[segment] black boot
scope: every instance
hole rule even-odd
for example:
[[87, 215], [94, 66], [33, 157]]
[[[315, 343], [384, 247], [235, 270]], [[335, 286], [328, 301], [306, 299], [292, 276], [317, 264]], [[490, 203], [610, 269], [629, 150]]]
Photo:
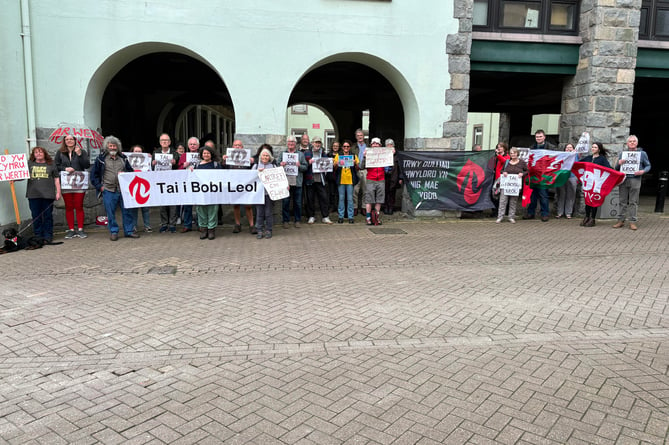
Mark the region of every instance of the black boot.
[[211, 229], [208, 229], [208, 239], [210, 240], [214, 240], [215, 238], [215, 228]]
[[200, 240], [202, 240], [207, 239], [208, 233], [208, 229], [204, 228], [200, 228]]

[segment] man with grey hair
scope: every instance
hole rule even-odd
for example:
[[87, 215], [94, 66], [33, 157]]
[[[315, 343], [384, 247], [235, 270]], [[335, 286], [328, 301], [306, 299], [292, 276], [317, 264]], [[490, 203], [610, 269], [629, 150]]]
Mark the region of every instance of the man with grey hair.
[[110, 232], [110, 239], [114, 241], [118, 240], [119, 227], [115, 216], [117, 208], [121, 207], [124, 235], [129, 238], [139, 238], [140, 236], [134, 232], [134, 219], [130, 211], [124, 207], [118, 177], [121, 172], [130, 172], [134, 171], [127, 158], [122, 152], [121, 140], [113, 136], [109, 136], [104, 139], [102, 152], [96, 159], [91, 174], [91, 182], [99, 193], [102, 193], [103, 201], [108, 220], [108, 228]]
[[[197, 167], [198, 162], [188, 162], [188, 158], [187, 153], [199, 153], [200, 143], [198, 138], [193, 136], [188, 139], [187, 144], [188, 152], [181, 154], [178, 163], [178, 169], [188, 169], [192, 170]], [[181, 232], [186, 233], [192, 231], [193, 219], [193, 205], [181, 205], [181, 217], [183, 225]]]
[[[291, 199], [293, 203], [294, 227], [300, 228], [301, 213], [302, 207], [303, 181], [303, 175], [307, 170], [308, 166], [303, 152], [297, 150], [297, 141], [294, 135], [288, 135], [286, 144], [288, 149], [284, 153], [297, 154], [297, 175], [287, 175], [289, 186], [289, 197], [282, 199], [282, 212], [283, 228], [287, 230], [290, 226], [290, 214]], [[283, 154], [277, 157], [280, 161], [280, 166], [284, 167], [288, 164], [283, 159]]]
[[[638, 170], [631, 172], [627, 172], [625, 179], [618, 187], [619, 191], [618, 210], [618, 221], [613, 226], [613, 228], [619, 228], [624, 227], [626, 218], [629, 222], [629, 226], [631, 230], [637, 230], [637, 211], [641, 185], [642, 180], [642, 176], [650, 171], [651, 167], [647, 154], [642, 148], [638, 147], [638, 138], [634, 135], [630, 135], [627, 139], [625, 151], [632, 152], [638, 152]], [[615, 170], [621, 170], [621, 166], [626, 163], [621, 152], [615, 165]]]

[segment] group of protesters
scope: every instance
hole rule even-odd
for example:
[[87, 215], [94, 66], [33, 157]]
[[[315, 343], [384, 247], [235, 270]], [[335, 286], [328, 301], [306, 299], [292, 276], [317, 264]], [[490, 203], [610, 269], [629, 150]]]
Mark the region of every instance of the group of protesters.
[[[617, 221], [612, 228], [623, 228], [628, 221], [630, 230], [638, 230], [638, 205], [642, 176], [650, 171], [651, 165], [645, 151], [638, 146], [638, 138], [631, 134], [626, 141], [626, 151], [638, 152], [639, 168], [631, 172], [626, 171], [623, 180], [618, 187], [619, 199]], [[519, 150], [513, 146], [510, 150], [505, 143], [499, 142], [495, 149], [495, 177], [517, 175], [522, 179], [528, 175], [528, 165], [524, 160], [519, 158]], [[557, 211], [554, 217], [571, 219], [574, 213], [575, 198], [578, 188], [577, 177], [572, 173], [566, 183], [556, 189]], [[531, 189], [531, 199], [523, 219], [534, 219], [539, 203], [541, 222], [549, 222], [550, 216], [548, 189], [534, 185]], [[518, 196], [507, 196], [502, 189], [499, 198], [496, 223], [501, 223], [506, 215], [510, 223], [515, 223]], [[590, 148], [590, 153], [579, 159], [580, 162], [592, 163], [605, 168], [612, 169], [608, 159], [610, 153], [601, 142], [594, 142]], [[535, 142], [529, 150], [557, 150], [556, 146], [548, 141], [543, 130], [537, 130], [535, 134]], [[579, 224], [584, 227], [595, 227], [598, 207], [585, 204], [585, 217]], [[621, 170], [621, 166], [626, 162], [621, 151], [613, 167], [616, 170]], [[568, 142], [564, 147], [564, 152], [575, 152], [575, 145]]]
[[[331, 212], [338, 212], [337, 224], [354, 223], [354, 217], [363, 212], [366, 225], [382, 225], [381, 211], [391, 215], [395, 204], [395, 190], [402, 185], [397, 164], [385, 167], [366, 167], [366, 143], [363, 130], [357, 129], [355, 143], [348, 140], [334, 142], [329, 150], [324, 149], [321, 138], [315, 137], [311, 142], [307, 134], [303, 135], [298, 146], [296, 136], [287, 136], [286, 153], [297, 153], [297, 174], [288, 176], [289, 196], [282, 199], [281, 215], [284, 228], [300, 227], [304, 209], [307, 225], [316, 223], [317, 206], [323, 224], [334, 224], [329, 216]], [[73, 136], [65, 136], [53, 159], [43, 147], [33, 147], [28, 161], [29, 177], [26, 196], [29, 200], [35, 235], [50, 243], [53, 239], [53, 203], [63, 196], [67, 227], [64, 239], [85, 238], [83, 200], [87, 187], [72, 190], [61, 188], [60, 173], [76, 174], [90, 169], [90, 182], [102, 199], [106, 214], [106, 223], [112, 241], [118, 241], [121, 231], [126, 238], [139, 239], [139, 208], [129, 208], [124, 205], [119, 180], [119, 173], [136, 171], [124, 153], [121, 141], [115, 136], [107, 136], [102, 143], [101, 153], [92, 163], [86, 150], [81, 148]], [[159, 136], [159, 146], [152, 154], [151, 168], [155, 169], [157, 153], [168, 155], [168, 169], [201, 169], [244, 168], [262, 170], [287, 164], [271, 145], [263, 143], [249, 161], [249, 166], [228, 165], [228, 156], [219, 154], [213, 141], [208, 140], [201, 147], [198, 137], [189, 138], [186, 145], [178, 143], [173, 148], [170, 136], [164, 133]], [[252, 205], [244, 205], [250, 233], [260, 239], [273, 237], [273, 202], [265, 191], [264, 203]], [[193, 231], [193, 205], [178, 205], [160, 206], [160, 233], [177, 233], [177, 224], [182, 223], [181, 233]], [[214, 240], [221, 217], [220, 205], [196, 205], [197, 221], [201, 239]], [[314, 172], [312, 166], [321, 157], [332, 158], [332, 172], [324, 173]], [[233, 205], [234, 220], [233, 233], [242, 232], [241, 205]], [[144, 232], [152, 232], [149, 207], [141, 207]], [[145, 153], [143, 146], [133, 145], [129, 152]], [[394, 141], [388, 138], [384, 145], [394, 153]], [[380, 138], [372, 138], [370, 147], [381, 147]], [[243, 142], [235, 139], [232, 149], [243, 149]], [[196, 162], [192, 162], [186, 153], [198, 153]], [[344, 156], [353, 158], [352, 166], [344, 162]], [[117, 222], [116, 214], [120, 208], [122, 220]]]
[[[349, 140], [335, 141], [329, 150], [324, 149], [321, 138], [315, 137], [311, 142], [305, 133], [299, 140], [291, 134], [287, 138], [285, 153], [293, 155], [297, 174], [288, 176], [288, 197], [282, 198], [281, 213], [283, 229], [300, 228], [304, 208], [307, 225], [316, 223], [317, 207], [322, 224], [334, 224], [328, 215], [337, 211], [337, 224], [354, 223], [356, 215], [363, 214], [366, 225], [382, 225], [381, 212], [393, 214], [396, 191], [403, 183], [396, 159], [391, 167], [366, 167], [367, 146], [363, 130], [355, 131], [355, 143]], [[86, 189], [62, 189], [60, 182], [60, 171], [72, 174], [85, 171], [92, 166], [88, 153], [78, 145], [74, 136], [65, 136], [53, 159], [44, 147], [33, 147], [28, 162], [30, 176], [26, 193], [33, 219], [34, 234], [49, 243], [53, 240], [53, 203], [62, 196], [65, 206], [66, 231], [64, 239], [85, 238], [83, 200]], [[135, 171], [123, 151], [121, 141], [112, 135], [104, 139], [101, 154], [94, 160], [90, 175], [90, 183], [94, 186], [104, 205], [111, 241], [118, 241], [120, 229], [127, 238], [138, 238], [139, 209], [124, 207], [118, 173]], [[156, 165], [156, 153], [168, 154], [169, 169], [202, 169], [247, 168], [261, 170], [287, 165], [287, 161], [268, 144], [262, 144], [251, 158], [248, 167], [227, 164], [228, 156], [219, 154], [213, 141], [206, 141], [201, 147], [198, 137], [189, 138], [186, 145], [178, 144], [173, 148], [170, 136], [164, 133], [159, 136], [159, 147], [154, 150], [152, 166]], [[639, 152], [639, 170], [625, 173], [625, 179], [619, 186], [619, 207], [614, 228], [622, 228], [628, 221], [630, 230], [637, 230], [638, 219], [637, 212], [642, 177], [651, 167], [647, 154], [638, 145], [638, 138], [631, 134], [626, 141], [628, 151]], [[518, 149], [499, 142], [494, 150], [495, 178], [517, 175], [522, 178], [528, 176], [528, 165], [521, 157]], [[266, 194], [262, 204], [251, 205], [244, 206], [250, 232], [259, 239], [272, 237], [274, 222], [273, 202]], [[182, 223], [181, 233], [193, 231], [193, 205], [160, 206], [160, 233], [177, 233], [177, 223]], [[215, 240], [217, 227], [222, 222], [220, 205], [197, 205], [197, 224], [201, 239]], [[574, 205], [578, 188], [576, 177], [572, 174], [568, 181], [557, 189], [557, 211], [554, 217], [571, 219], [575, 212]], [[534, 219], [539, 204], [541, 221], [548, 222], [550, 215], [548, 189], [532, 186], [530, 201], [523, 219]], [[506, 217], [515, 224], [518, 196], [508, 196], [502, 189], [497, 204], [497, 224]], [[611, 169], [608, 151], [601, 142], [594, 142], [588, 155], [579, 160]], [[557, 150], [547, 139], [543, 130], [537, 130], [531, 150]], [[332, 158], [333, 171], [326, 173], [314, 172], [313, 163], [323, 157]], [[586, 227], [595, 226], [597, 207], [586, 205], [584, 218], [579, 225]], [[233, 205], [234, 220], [233, 233], [241, 233], [241, 205]], [[152, 232], [148, 207], [141, 207], [144, 232]], [[369, 145], [373, 148], [382, 147], [381, 139], [373, 137]], [[620, 154], [613, 167], [617, 170], [626, 162]], [[384, 146], [395, 152], [393, 139], [385, 139]], [[133, 145], [130, 151], [141, 153], [145, 151], [141, 145]], [[198, 153], [197, 162], [190, 162], [187, 153]], [[233, 149], [243, 149], [242, 141], [234, 140]], [[115, 217], [119, 207], [122, 215], [121, 228]], [[566, 143], [564, 151], [575, 151], [574, 144]], [[343, 158], [353, 159], [352, 165], [344, 162]]]

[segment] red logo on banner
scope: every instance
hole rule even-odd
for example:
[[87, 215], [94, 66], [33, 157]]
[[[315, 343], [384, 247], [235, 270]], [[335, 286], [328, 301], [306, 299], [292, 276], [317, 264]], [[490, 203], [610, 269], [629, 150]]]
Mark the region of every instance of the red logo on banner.
[[149, 199], [150, 183], [147, 181], [135, 175], [135, 178], [130, 182], [129, 187], [129, 191], [131, 196], [135, 199], [137, 203], [141, 205], [146, 203]]
[[[480, 186], [483, 184], [485, 177], [485, 172], [479, 165], [469, 160], [467, 160], [457, 177], [457, 182], [458, 190], [462, 191], [463, 184], [466, 180], [466, 184], [464, 192], [464, 198], [467, 203], [471, 205], [477, 202], [481, 194], [482, 190]], [[476, 187], [479, 191], [474, 191], [474, 177], [476, 177]]]

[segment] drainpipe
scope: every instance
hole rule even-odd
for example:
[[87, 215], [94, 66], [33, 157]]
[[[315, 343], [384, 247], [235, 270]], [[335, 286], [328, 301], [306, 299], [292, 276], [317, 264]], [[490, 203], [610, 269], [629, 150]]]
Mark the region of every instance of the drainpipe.
[[21, 34], [23, 46], [23, 61], [25, 88], [25, 95], [27, 119], [27, 135], [26, 140], [27, 152], [30, 153], [31, 145], [37, 145], [36, 134], [35, 109], [33, 74], [30, 20], [29, 0], [21, 0], [21, 13], [22, 29]]

